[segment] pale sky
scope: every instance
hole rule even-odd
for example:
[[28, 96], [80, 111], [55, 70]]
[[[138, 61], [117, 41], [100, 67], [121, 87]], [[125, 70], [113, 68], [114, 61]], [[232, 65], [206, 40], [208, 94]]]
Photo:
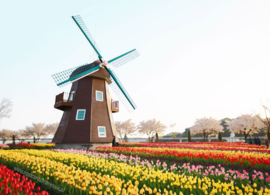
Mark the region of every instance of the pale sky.
[[[93, 61], [98, 58], [89, 44], [72, 19], [71, 15], [81, 15], [97, 43], [104, 58], [108, 60], [134, 48], [140, 53], [140, 57], [118, 68], [115, 72], [134, 101], [138, 108], [130, 114], [121, 103], [119, 113], [114, 114], [114, 121], [123, 121], [131, 118], [137, 124], [142, 120], [156, 118], [168, 126], [172, 123], [176, 123], [175, 131], [183, 132], [185, 128], [192, 126], [196, 118], [209, 117], [220, 119], [227, 117], [233, 118], [242, 114], [263, 113], [260, 104], [261, 100], [270, 99], [269, 65], [270, 59], [270, 0], [232, 0], [210, 1], [190, 0], [160, 1], [156, 0], [138, 1], [112, 0], [100, 1], [95, 0], [79, 1], [63, 0], [29, 1], [1, 1], [0, 12], [0, 22], [1, 26], [0, 37], [0, 101], [5, 97], [11, 99], [14, 104], [11, 118], [2, 120], [0, 127], [13, 130], [18, 130], [34, 122], [42, 122], [46, 123], [59, 122], [63, 112], [53, 108], [55, 96], [62, 92], [69, 92], [71, 85], [61, 88], [57, 87], [51, 76], [52, 74]], [[118, 97], [112, 94], [115, 99]]]

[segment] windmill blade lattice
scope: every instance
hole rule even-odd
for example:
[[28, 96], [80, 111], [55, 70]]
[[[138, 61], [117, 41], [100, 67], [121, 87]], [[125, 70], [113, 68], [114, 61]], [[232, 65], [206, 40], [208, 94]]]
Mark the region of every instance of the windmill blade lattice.
[[130, 51], [115, 58], [108, 61], [108, 63], [112, 64], [115, 68], [119, 68], [117, 67], [121, 66], [126, 63], [140, 56], [139, 55], [139, 54], [136, 49], [134, 49]]
[[52, 76], [58, 87], [59, 86], [63, 86], [69, 83], [70, 82], [75, 80], [83, 76], [88, 75], [96, 71], [100, 68], [100, 66], [96, 66], [92, 63], [93, 64], [86, 64], [69, 69], [55, 74], [53, 75]]
[[120, 101], [124, 104], [128, 111], [131, 112], [136, 109], [136, 105], [135, 104], [123, 86], [120, 81], [117, 77], [116, 75], [111, 69], [107, 68], [106, 68], [110, 75], [108, 75], [111, 81], [110, 86], [115, 93], [118, 97]]
[[101, 58], [102, 60], [102, 55], [101, 57], [99, 46], [98, 48], [97, 44], [94, 39], [90, 32], [86, 26], [80, 15], [76, 15], [78, 16], [72, 16], [73, 19], [80, 29], [85, 36], [86, 38], [89, 42], [97, 54], [100, 60]]

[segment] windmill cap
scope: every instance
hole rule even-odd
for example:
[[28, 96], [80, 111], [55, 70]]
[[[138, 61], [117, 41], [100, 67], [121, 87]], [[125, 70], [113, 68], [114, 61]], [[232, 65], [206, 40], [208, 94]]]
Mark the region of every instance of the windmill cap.
[[108, 78], [109, 73], [108, 72], [105, 68], [100, 68], [98, 69], [92, 73], [88, 75], [87, 71], [93, 68], [98, 66], [100, 67], [101, 61], [99, 60], [97, 60], [90, 64], [83, 65], [75, 69], [70, 76], [70, 80], [71, 79], [78, 77], [80, 78], [86, 77], [82, 75], [84, 75], [94, 77], [100, 78], [105, 80], [110, 84], [112, 81], [109, 79]]
[[83, 65], [74, 70], [71, 74], [70, 77], [71, 78], [80, 74], [90, 69], [95, 67], [96, 66], [97, 66], [101, 63], [100, 60], [97, 60], [95, 61], [90, 64]]

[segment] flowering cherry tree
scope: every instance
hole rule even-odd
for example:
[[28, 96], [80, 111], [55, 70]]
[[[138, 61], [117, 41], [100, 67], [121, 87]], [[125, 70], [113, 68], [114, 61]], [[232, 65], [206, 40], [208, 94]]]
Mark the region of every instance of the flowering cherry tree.
[[218, 120], [211, 118], [213, 117], [208, 118], [204, 117], [205, 118], [197, 119], [196, 118], [195, 124], [190, 128], [190, 132], [192, 135], [197, 134], [203, 134], [203, 136], [204, 142], [208, 137], [210, 135], [218, 135], [219, 132], [223, 132], [223, 126], [219, 124], [222, 123]]
[[245, 142], [247, 142], [247, 138], [248, 136], [259, 132], [259, 130], [265, 127], [264, 123], [256, 116], [254, 116], [250, 114], [244, 114], [246, 115], [242, 115], [236, 118], [231, 121], [226, 121], [226, 122], [228, 125], [228, 130], [229, 128], [231, 132], [234, 133], [244, 134], [245, 138]]
[[51, 123], [46, 125], [44, 128], [44, 130], [48, 132], [48, 134], [55, 135], [56, 132], [58, 128], [59, 124], [58, 122], [54, 122], [56, 123]]
[[265, 116], [265, 118], [263, 118], [258, 114], [259, 115], [255, 115], [264, 123], [265, 127], [266, 131], [267, 129], [267, 136], [269, 141], [270, 139], [270, 115], [269, 117], [270, 113], [270, 108], [268, 102], [269, 104], [269, 101], [265, 103], [262, 103], [262, 106], [264, 110]]
[[2, 139], [3, 143], [3, 144], [9, 139], [11, 139], [14, 132], [10, 130], [6, 129], [2, 129], [0, 132], [0, 138]]
[[132, 119], [129, 119], [123, 122], [117, 121], [116, 120], [115, 125], [117, 134], [120, 136], [122, 142], [122, 139], [123, 141], [126, 134], [126, 136], [128, 135], [132, 135], [136, 134], [137, 130], [135, 123], [132, 122]]
[[165, 132], [167, 127], [159, 121], [155, 119], [150, 119], [152, 120], [142, 121], [140, 122], [137, 128], [139, 133], [147, 135], [150, 140], [157, 132], [160, 135], [164, 133]]
[[32, 126], [26, 126], [25, 128], [26, 134], [32, 136], [36, 138], [37, 143], [39, 142], [40, 138], [46, 136], [50, 134], [49, 132], [45, 130], [45, 123], [32, 123]]

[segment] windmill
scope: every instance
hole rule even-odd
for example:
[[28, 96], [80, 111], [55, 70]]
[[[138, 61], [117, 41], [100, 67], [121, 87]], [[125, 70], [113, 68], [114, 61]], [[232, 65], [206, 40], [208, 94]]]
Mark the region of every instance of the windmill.
[[119, 111], [119, 101], [113, 101], [108, 88], [110, 86], [121, 101], [129, 111], [136, 109], [136, 106], [116, 75], [110, 67], [112, 65], [116, 68], [139, 56], [138, 52], [134, 49], [108, 61], [104, 60], [97, 45], [82, 19], [79, 15], [72, 17], [75, 22], [93, 48], [98, 57], [96, 61], [76, 67], [57, 73], [52, 76], [58, 86], [62, 86], [72, 82], [70, 93], [62, 93], [56, 96], [54, 108], [64, 111], [58, 128], [52, 141], [56, 144], [56, 148], [71, 148], [84, 149], [101, 145], [112, 145], [113, 135], [118, 140], [113, 120], [112, 113], [115, 113]]

